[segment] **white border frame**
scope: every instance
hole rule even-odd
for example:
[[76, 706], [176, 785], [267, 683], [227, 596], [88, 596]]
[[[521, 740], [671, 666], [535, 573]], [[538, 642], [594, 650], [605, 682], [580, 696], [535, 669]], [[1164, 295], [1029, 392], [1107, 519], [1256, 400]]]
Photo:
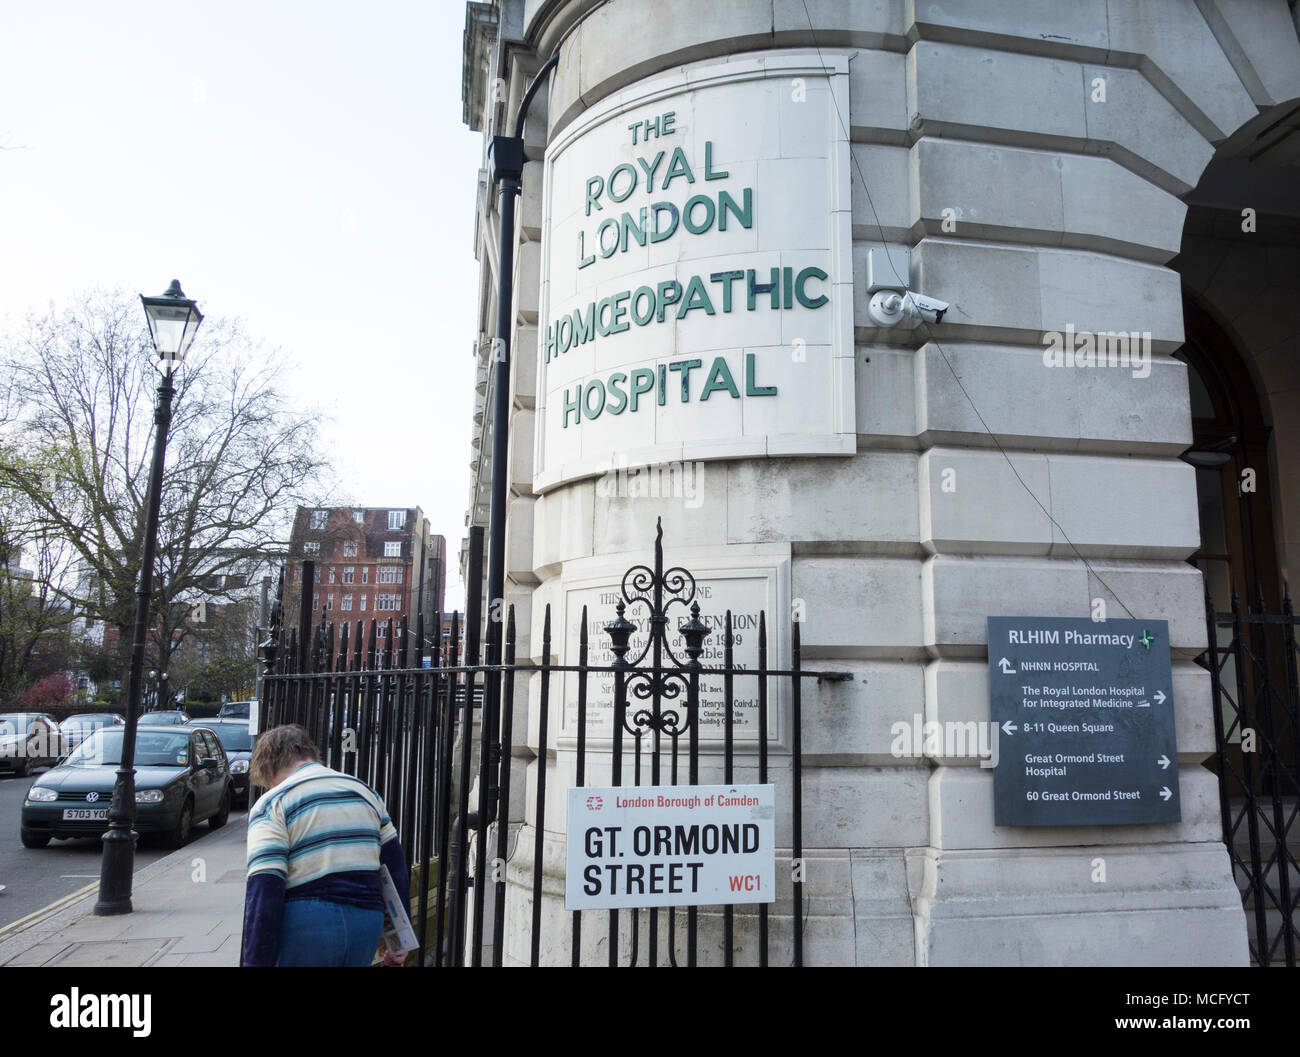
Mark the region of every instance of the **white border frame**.
[[853, 276], [851, 190], [851, 148], [847, 131], [849, 123], [849, 60], [846, 53], [793, 49], [747, 53], [723, 60], [708, 60], [685, 65], [635, 84], [600, 101], [572, 123], [548, 146], [545, 157], [536, 380], [533, 491], [539, 495], [567, 483], [604, 474], [609, 466], [608, 456], [583, 458], [556, 466], [546, 466], [546, 366], [544, 362], [545, 326], [550, 317], [550, 250], [552, 173], [556, 158], [588, 131], [631, 110], [704, 87], [776, 77], [824, 77], [839, 115], [833, 126], [830, 146], [831, 188], [832, 335], [831, 423], [827, 432], [747, 439], [733, 438], [703, 442], [669, 442], [626, 450], [627, 465], [657, 464], [665, 461], [856, 454], [855, 357], [853, 322]]

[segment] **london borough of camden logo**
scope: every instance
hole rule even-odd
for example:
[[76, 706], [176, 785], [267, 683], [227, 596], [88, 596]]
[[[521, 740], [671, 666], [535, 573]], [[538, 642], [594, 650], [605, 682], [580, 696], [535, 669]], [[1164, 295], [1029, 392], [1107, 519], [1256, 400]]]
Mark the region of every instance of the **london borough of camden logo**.
[[603, 807], [603, 799], [599, 796], [592, 795], [587, 798], [586, 803], [587, 809], [592, 811], [601, 810]]

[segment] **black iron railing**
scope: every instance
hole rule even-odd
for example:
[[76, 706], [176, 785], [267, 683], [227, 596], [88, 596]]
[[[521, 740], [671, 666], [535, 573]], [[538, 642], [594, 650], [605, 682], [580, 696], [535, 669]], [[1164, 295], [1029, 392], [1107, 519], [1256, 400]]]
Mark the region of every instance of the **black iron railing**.
[[1206, 606], [1209, 646], [1200, 660], [1211, 674], [1223, 835], [1247, 914], [1251, 957], [1257, 966], [1284, 965], [1295, 968], [1300, 930], [1300, 871], [1295, 853], [1300, 842], [1300, 755], [1296, 754], [1300, 730], [1300, 679], [1297, 675], [1296, 617], [1288, 590], [1280, 614], [1268, 614], [1262, 594], [1255, 605], [1244, 611], [1235, 590], [1229, 612], [1217, 612], [1207, 589]]
[[[700, 659], [712, 630], [701, 617], [694, 577], [683, 568], [664, 569], [660, 527], [653, 566], [635, 566], [625, 574], [612, 620], [602, 626], [612, 663], [591, 664], [586, 606], [577, 640], [577, 665], [555, 664], [551, 609], [544, 610], [538, 663], [519, 661], [514, 607], [504, 613], [503, 664], [480, 664], [476, 599], [463, 624], [458, 613], [432, 668], [402, 667], [405, 622], [332, 624], [282, 629], [283, 575], [264, 652], [264, 727], [297, 722], [311, 732], [328, 766], [363, 779], [382, 795], [419, 881], [413, 908], [422, 965], [504, 964], [509, 917], [526, 915], [527, 944], [512, 942], [513, 960], [541, 964], [544, 939], [550, 950], [567, 938], [571, 964], [582, 962], [584, 932], [597, 912], [570, 912], [565, 936], [545, 934], [543, 885], [549, 784], [559, 779], [547, 749], [559, 699], [573, 786], [586, 787], [596, 760], [615, 786], [699, 785], [702, 759], [722, 783], [733, 784], [738, 760], [764, 784], [770, 781], [770, 715], [779, 696], [786, 738], [777, 750], [789, 763], [785, 800], [776, 810], [788, 813], [790, 896], [772, 909], [789, 923], [789, 942], [780, 949], [783, 963], [802, 965], [804, 916], [802, 806], [801, 683], [808, 678], [843, 679], [843, 674], [802, 670], [798, 623], [789, 624], [790, 667], [771, 667], [766, 614], [758, 614], [756, 666], [737, 663], [732, 612], [720, 620], [722, 665], [705, 666]], [[700, 957], [700, 906], [601, 912], [607, 964], [695, 965]], [[537, 781], [528, 818], [511, 817], [516, 676], [536, 678]], [[707, 942], [727, 966], [736, 962], [735, 909], [725, 905]], [[531, 877], [516, 880], [516, 900], [507, 900], [510, 868], [524, 827], [531, 827]], [[773, 959], [769, 905], [758, 905], [755, 953], [745, 958], [765, 966]], [[753, 687], [745, 745], [737, 746], [737, 684]], [[612, 689], [612, 701], [592, 706], [592, 681]], [[482, 576], [473, 559], [483, 552], [471, 542], [470, 584]], [[311, 569], [304, 570], [304, 607], [310, 612]], [[711, 740], [702, 745], [707, 697]], [[475, 716], [481, 718], [476, 768], [474, 744]], [[477, 773], [479, 796], [471, 806], [471, 780]]]

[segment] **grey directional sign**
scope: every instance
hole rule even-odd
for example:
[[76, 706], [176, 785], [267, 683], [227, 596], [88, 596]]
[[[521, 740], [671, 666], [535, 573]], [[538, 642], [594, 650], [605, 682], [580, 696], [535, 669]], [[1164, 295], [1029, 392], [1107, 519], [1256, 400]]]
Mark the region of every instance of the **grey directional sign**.
[[1159, 620], [1106, 620], [1030, 617], [989, 617], [987, 621], [991, 718], [998, 727], [998, 759], [994, 770], [995, 826], [1053, 826], [1135, 824], [1180, 821], [1180, 804], [1167, 621]]

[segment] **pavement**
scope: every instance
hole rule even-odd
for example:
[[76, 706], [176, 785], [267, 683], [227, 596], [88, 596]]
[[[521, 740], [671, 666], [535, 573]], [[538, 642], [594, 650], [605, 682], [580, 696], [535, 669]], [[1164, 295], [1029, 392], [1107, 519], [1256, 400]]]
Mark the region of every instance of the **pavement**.
[[227, 826], [193, 840], [183, 848], [136, 870], [133, 883], [133, 913], [99, 918], [92, 913], [99, 885], [97, 881], [0, 929], [0, 966], [128, 967], [239, 966], [243, 918], [247, 813], [231, 813]]

